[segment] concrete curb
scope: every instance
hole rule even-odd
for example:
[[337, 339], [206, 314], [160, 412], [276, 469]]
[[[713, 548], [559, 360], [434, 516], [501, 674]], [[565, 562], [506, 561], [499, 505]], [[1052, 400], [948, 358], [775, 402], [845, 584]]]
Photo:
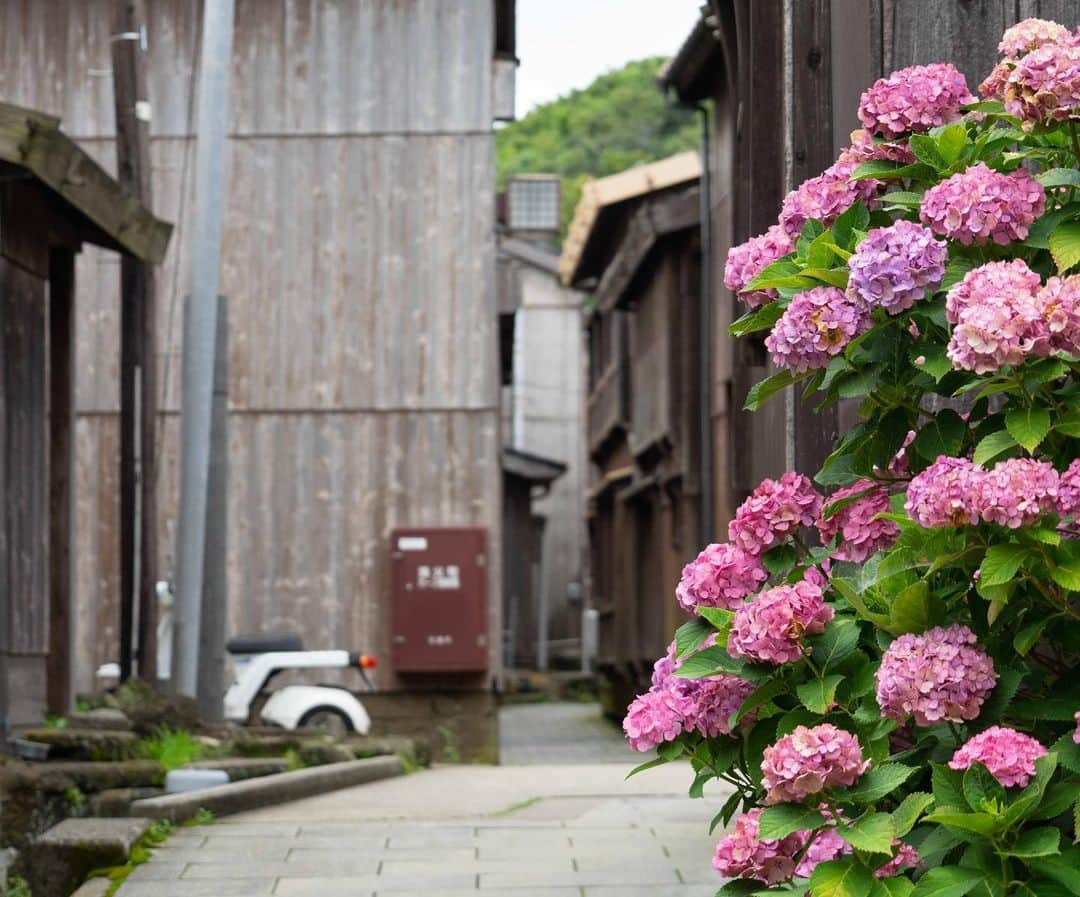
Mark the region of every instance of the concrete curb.
[[134, 801], [130, 810], [133, 816], [181, 822], [195, 816], [201, 808], [221, 816], [295, 800], [402, 774], [401, 761], [395, 756], [382, 756], [275, 774], [194, 791]]

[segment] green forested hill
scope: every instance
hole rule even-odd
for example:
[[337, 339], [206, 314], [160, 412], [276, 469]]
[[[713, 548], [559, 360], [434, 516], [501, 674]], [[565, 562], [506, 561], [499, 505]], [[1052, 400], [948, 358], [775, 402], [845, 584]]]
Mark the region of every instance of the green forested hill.
[[698, 124], [692, 112], [671, 106], [656, 86], [656, 75], [665, 59], [657, 57], [636, 61], [597, 78], [590, 86], [533, 109], [523, 118], [498, 131], [496, 141], [497, 167], [500, 188], [508, 175], [528, 173], [554, 173], [563, 177], [563, 226], [569, 225], [585, 179], [616, 173], [641, 162], [653, 161], [698, 146]]

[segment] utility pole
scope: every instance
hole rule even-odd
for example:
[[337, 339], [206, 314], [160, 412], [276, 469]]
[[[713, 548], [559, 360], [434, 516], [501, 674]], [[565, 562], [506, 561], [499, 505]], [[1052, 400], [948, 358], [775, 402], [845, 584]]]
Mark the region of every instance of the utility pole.
[[177, 532], [177, 574], [172, 665], [172, 690], [195, 697], [198, 690], [199, 646], [202, 614], [214, 367], [218, 309], [218, 295], [225, 184], [225, 158], [234, 14], [234, 0], [206, 0], [204, 10], [196, 139], [196, 205], [192, 233], [191, 293], [185, 309], [182, 374], [180, 511]]
[[[138, 675], [152, 683], [156, 680], [156, 591], [157, 567], [156, 514], [156, 329], [154, 270], [149, 264], [128, 256], [121, 257], [120, 472], [120, 534], [121, 680], [132, 676], [136, 656]], [[143, 206], [152, 207], [152, 179], [149, 126], [152, 111], [148, 98], [146, 71], [147, 33], [144, 0], [114, 0], [111, 43], [115, 109], [118, 180]], [[133, 646], [137, 615], [138, 623], [137, 651]]]

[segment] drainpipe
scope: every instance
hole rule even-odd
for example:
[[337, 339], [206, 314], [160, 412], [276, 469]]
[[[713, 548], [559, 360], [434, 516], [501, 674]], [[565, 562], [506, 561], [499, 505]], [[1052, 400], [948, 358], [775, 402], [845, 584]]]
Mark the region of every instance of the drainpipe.
[[713, 542], [714, 504], [714, 438], [712, 412], [713, 394], [713, 243], [711, 214], [710, 135], [709, 109], [700, 102], [696, 107], [701, 119], [701, 143], [702, 171], [700, 181], [700, 235], [701, 251], [700, 302], [700, 337], [701, 467], [700, 487], [701, 541], [703, 545]]

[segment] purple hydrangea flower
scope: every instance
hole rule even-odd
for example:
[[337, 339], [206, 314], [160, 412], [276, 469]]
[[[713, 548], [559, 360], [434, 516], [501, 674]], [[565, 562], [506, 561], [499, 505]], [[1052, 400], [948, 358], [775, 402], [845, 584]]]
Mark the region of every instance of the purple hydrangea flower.
[[720, 607], [735, 610], [747, 596], [754, 593], [768, 579], [768, 574], [758, 556], [730, 543], [714, 544], [708, 546], [692, 561], [683, 568], [682, 575], [676, 589], [676, 599], [684, 610], [696, 614], [698, 606]]
[[1003, 94], [1006, 112], [1022, 120], [1025, 129], [1041, 124], [1063, 121], [1076, 117], [1080, 108], [1080, 46], [1074, 43], [1044, 45], [1017, 60], [1004, 85]]
[[970, 739], [955, 752], [948, 765], [955, 770], [966, 770], [976, 761], [981, 762], [1004, 787], [1025, 787], [1036, 772], [1034, 761], [1048, 753], [1047, 749], [1033, 737], [1007, 727], [993, 726]]
[[934, 627], [921, 635], [905, 634], [896, 639], [885, 652], [877, 673], [877, 700], [883, 715], [901, 722], [912, 716], [916, 725], [926, 727], [942, 721], [963, 722], [975, 719], [997, 679], [993, 661], [978, 644], [974, 632], [961, 624], [952, 624], [948, 628]]
[[807, 221], [812, 219], [817, 220], [828, 226], [860, 199], [870, 206], [882, 182], [871, 179], [849, 180], [858, 164], [854, 159], [835, 162], [820, 175], [807, 180], [784, 199], [779, 219], [780, 227], [793, 240], [797, 239]]
[[983, 245], [991, 241], [1000, 245], [1026, 239], [1029, 227], [1045, 210], [1045, 189], [1024, 169], [1020, 168], [1008, 174], [997, 172], [979, 162], [931, 187], [924, 194], [920, 210], [920, 219], [936, 233], [966, 245], [976, 244]]
[[1080, 514], [1080, 458], [1073, 460], [1065, 471], [1060, 473], [1056, 506], [1059, 515], [1063, 517], [1071, 517], [1075, 520]]
[[982, 470], [974, 466], [968, 459], [951, 457], [943, 455], [910, 481], [904, 508], [910, 517], [922, 526], [929, 528], [942, 527], [953, 527], [978, 523], [978, 516], [974, 501], [976, 485]]
[[773, 225], [766, 232], [730, 249], [725, 263], [724, 285], [750, 306], [754, 307], [775, 300], [778, 294], [773, 289], [744, 292], [745, 288], [770, 264], [791, 252], [794, 247], [790, 238], [780, 225]]
[[792, 585], [782, 585], [761, 593], [753, 602], [743, 605], [736, 611], [727, 643], [728, 653], [733, 657], [743, 657], [752, 661], [777, 665], [797, 661], [804, 655], [802, 636], [822, 633], [834, 614], [833, 608], [824, 602], [822, 591], [818, 585], [805, 579]]
[[950, 64], [936, 63], [905, 68], [875, 82], [861, 97], [858, 112], [860, 120], [869, 132], [887, 137], [893, 137], [912, 132], [924, 132], [934, 127], [958, 120], [961, 115], [960, 107], [974, 100], [963, 74]]
[[766, 790], [765, 805], [787, 802], [801, 802], [807, 797], [829, 788], [851, 787], [870, 765], [863, 758], [858, 739], [850, 733], [831, 724], [824, 723], [813, 727], [799, 726], [764, 751], [761, 769], [763, 774], [762, 785]]
[[997, 463], [994, 468], [978, 474], [973, 498], [973, 510], [980, 519], [1014, 529], [1033, 524], [1046, 515], [1056, 512], [1060, 476], [1050, 463], [1027, 458], [1014, 458]]
[[764, 343], [771, 353], [775, 364], [798, 373], [827, 366], [832, 357], [842, 352], [853, 339], [870, 328], [872, 321], [867, 305], [857, 296], [846, 295], [841, 289], [831, 286], [819, 286], [796, 294]]
[[909, 308], [939, 285], [944, 275], [948, 252], [946, 244], [936, 239], [930, 230], [912, 222], [901, 220], [890, 226], [870, 230], [848, 261], [850, 276], [849, 289], [871, 308], [880, 306], [893, 316]]

